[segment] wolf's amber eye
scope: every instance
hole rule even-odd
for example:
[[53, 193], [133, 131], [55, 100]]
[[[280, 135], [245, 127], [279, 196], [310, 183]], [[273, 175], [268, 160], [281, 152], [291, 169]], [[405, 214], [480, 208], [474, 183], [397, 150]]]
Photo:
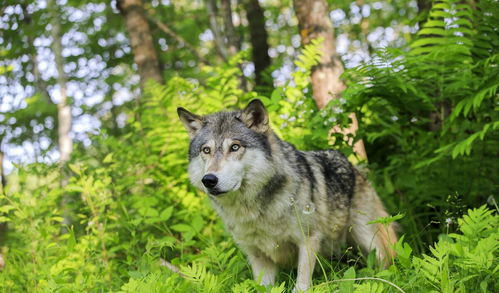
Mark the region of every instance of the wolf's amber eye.
[[240, 145], [238, 144], [234, 144], [232, 145], [231, 146], [230, 151], [233, 152], [235, 152], [239, 150], [240, 149]]
[[203, 147], [202, 150], [203, 153], [208, 154], [210, 153], [211, 149], [208, 147]]

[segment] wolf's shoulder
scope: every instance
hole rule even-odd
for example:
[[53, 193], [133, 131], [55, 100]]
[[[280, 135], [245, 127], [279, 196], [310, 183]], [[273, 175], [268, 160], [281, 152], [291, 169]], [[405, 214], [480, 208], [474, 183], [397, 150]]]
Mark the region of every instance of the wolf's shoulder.
[[343, 153], [337, 150], [331, 150], [326, 150], [306, 151], [302, 152], [307, 155], [307, 156], [315, 158], [317, 160], [324, 161], [337, 167], [353, 168], [353, 165], [351, 164]]
[[355, 167], [350, 163], [344, 154], [336, 150], [321, 150], [319, 151], [310, 151], [304, 152], [306, 156], [314, 160], [314, 163], [318, 166], [324, 177], [327, 186], [330, 193], [336, 194], [340, 193], [346, 195], [351, 198], [353, 195], [355, 185], [356, 171]]

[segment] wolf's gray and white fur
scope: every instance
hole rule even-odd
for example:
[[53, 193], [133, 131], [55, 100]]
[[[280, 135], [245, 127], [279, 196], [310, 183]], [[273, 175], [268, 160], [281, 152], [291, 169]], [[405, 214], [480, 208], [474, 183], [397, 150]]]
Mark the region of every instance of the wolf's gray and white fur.
[[359, 171], [349, 163], [342, 154], [335, 150], [306, 152], [297, 150], [294, 146], [278, 138], [269, 126], [269, 119], [265, 108], [259, 100], [253, 100], [243, 111], [221, 112], [205, 116], [195, 115], [182, 108], [178, 108], [178, 113], [191, 138], [189, 152], [189, 174], [192, 184], [203, 190], [209, 195], [214, 208], [222, 218], [226, 227], [240, 247], [248, 256], [255, 278], [265, 285], [273, 283], [279, 266], [298, 266], [296, 290], [306, 291], [310, 286], [317, 254], [322, 253], [328, 256], [335, 252], [347, 241], [351, 241], [366, 252], [376, 249], [377, 259], [387, 265], [395, 255], [391, 245], [397, 240], [393, 227], [367, 223], [387, 214], [375, 191]]

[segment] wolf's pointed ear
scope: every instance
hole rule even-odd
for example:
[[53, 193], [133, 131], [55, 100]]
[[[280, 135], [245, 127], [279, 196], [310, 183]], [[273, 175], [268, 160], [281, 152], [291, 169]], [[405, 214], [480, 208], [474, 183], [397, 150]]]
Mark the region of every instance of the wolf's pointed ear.
[[265, 107], [262, 102], [258, 99], [253, 99], [242, 112], [240, 117], [242, 122], [246, 124], [249, 128], [255, 130], [253, 131], [264, 133], [269, 129], [269, 119], [268, 114]]
[[203, 119], [202, 117], [192, 113], [181, 107], [178, 107], [177, 110], [178, 115], [180, 119], [189, 133], [189, 136], [194, 136], [198, 130], [202, 128], [203, 124]]

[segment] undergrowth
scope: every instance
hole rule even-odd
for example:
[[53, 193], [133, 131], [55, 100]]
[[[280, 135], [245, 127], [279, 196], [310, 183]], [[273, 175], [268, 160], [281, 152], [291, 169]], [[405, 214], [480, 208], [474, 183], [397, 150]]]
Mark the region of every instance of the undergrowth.
[[[251, 280], [251, 271], [244, 256], [224, 230], [205, 196], [189, 185], [186, 171], [188, 138], [176, 115], [176, 107], [181, 106], [200, 114], [244, 106], [252, 98], [261, 98], [269, 110], [273, 128], [279, 136], [302, 149], [337, 148], [353, 158], [353, 152], [347, 141], [361, 139], [365, 141], [369, 159], [370, 176], [389, 211], [406, 215], [400, 220], [402, 237], [395, 246], [397, 253], [394, 265], [386, 269], [376, 267], [373, 254], [364, 257], [351, 247], [344, 247], [342, 255], [332, 259], [320, 258], [314, 276], [312, 292], [498, 292], [498, 268], [497, 254], [499, 238], [496, 200], [499, 158], [497, 89], [499, 84], [497, 29], [497, 20], [484, 11], [499, 15], [494, 1], [479, 2], [480, 11], [458, 1], [438, 1], [430, 12], [429, 19], [408, 51], [384, 51], [371, 63], [347, 71], [345, 75], [349, 86], [342, 99], [334, 100], [323, 110], [317, 110], [311, 96], [309, 73], [318, 60], [318, 39], [305, 49], [295, 62], [296, 70], [290, 83], [275, 89], [269, 97], [240, 90], [239, 64], [248, 57], [245, 51], [221, 67], [203, 67], [203, 81], [172, 77], [166, 85], [149, 84], [139, 109], [130, 106], [128, 123], [119, 135], [103, 132], [94, 136], [90, 147], [78, 146], [65, 173], [70, 174], [69, 182], [63, 189], [59, 185], [59, 167], [40, 163], [17, 167], [6, 191], [0, 197], [0, 222], [8, 223], [8, 233], [2, 247], [7, 264], [0, 274], [0, 290], [7, 292], [291, 292], [296, 273], [289, 269], [282, 269], [275, 287], [265, 288]], [[356, 137], [346, 137], [329, 131], [334, 126], [347, 126], [349, 112], [356, 112], [361, 129]], [[162, 264], [162, 258], [180, 268], [180, 273], [173, 272]]]

